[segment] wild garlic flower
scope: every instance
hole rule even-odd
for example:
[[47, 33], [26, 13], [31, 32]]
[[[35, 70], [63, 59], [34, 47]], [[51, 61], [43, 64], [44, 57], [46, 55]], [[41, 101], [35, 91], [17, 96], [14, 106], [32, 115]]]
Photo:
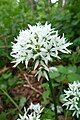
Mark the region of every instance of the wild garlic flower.
[[[63, 112], [63, 108], [62, 107], [58, 105], [57, 108], [57, 113], [61, 114]], [[51, 104], [51, 110], [54, 111], [55, 110], [54, 105], [55, 104]]]
[[80, 116], [80, 83], [78, 81], [74, 81], [74, 83], [73, 84], [69, 83], [69, 87], [68, 90], [64, 90], [65, 95], [64, 93], [63, 95], [64, 97], [62, 101], [63, 101], [64, 104], [62, 105], [68, 107], [66, 109], [73, 111], [72, 112], [72, 116], [77, 116], [78, 119]]
[[43, 71], [45, 68], [48, 72], [49, 71], [48, 64], [48, 62], [53, 60], [54, 57], [60, 59], [59, 52], [66, 53], [70, 53], [70, 52], [67, 48], [68, 46], [72, 44], [72, 43], [67, 42], [65, 38], [64, 37], [64, 33], [62, 37], [61, 38], [58, 34], [58, 31], [55, 31], [54, 28], [51, 28], [51, 24], [47, 24], [47, 23], [46, 21], [45, 25], [41, 25], [41, 23], [38, 23], [35, 25], [34, 26], [28, 25], [29, 28], [25, 30], [20, 31], [19, 35], [16, 39], [15, 37], [15, 42], [13, 43], [12, 41], [12, 49], [11, 56], [15, 59], [13, 59], [12, 63], [15, 63], [14, 67], [15, 67], [20, 63], [25, 63], [26, 69], [27, 69], [29, 61], [31, 60], [35, 63], [34, 66], [34, 70], [36, 70], [36, 69], [40, 71], [40, 72], [37, 73], [39, 80], [41, 76], [45, 76], [45, 73], [43, 72], [41, 72], [41, 70]]
[[55, 3], [59, 0], [51, 0], [51, 3]]
[[39, 103], [34, 105], [32, 102], [31, 104], [27, 110], [26, 109], [25, 107], [24, 110], [24, 115], [19, 114], [19, 118], [16, 120], [40, 120], [41, 114], [44, 108], [42, 108], [42, 105], [41, 107]]

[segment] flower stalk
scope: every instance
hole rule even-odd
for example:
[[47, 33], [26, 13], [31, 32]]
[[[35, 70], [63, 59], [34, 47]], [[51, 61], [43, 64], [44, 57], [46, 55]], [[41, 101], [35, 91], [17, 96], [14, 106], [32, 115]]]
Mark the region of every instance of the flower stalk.
[[48, 71], [46, 71], [49, 81], [48, 82], [50, 90], [51, 93], [54, 106], [55, 118], [55, 120], [58, 120], [57, 108], [57, 104], [55, 98], [55, 94], [53, 93], [53, 89], [52, 84]]

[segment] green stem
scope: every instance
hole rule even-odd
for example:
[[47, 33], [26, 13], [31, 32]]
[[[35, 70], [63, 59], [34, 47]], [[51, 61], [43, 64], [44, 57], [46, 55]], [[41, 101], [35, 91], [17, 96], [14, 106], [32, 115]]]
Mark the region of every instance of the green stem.
[[47, 75], [48, 75], [49, 81], [48, 82], [51, 93], [54, 106], [55, 110], [54, 108], [55, 112], [55, 120], [58, 120], [57, 107], [56, 101], [55, 97], [56, 99], [54, 92], [53, 94], [53, 89], [52, 84], [48, 71], [46, 71]]
[[80, 120], [80, 116], [79, 118], [76, 119], [79, 120]]
[[16, 103], [8, 94], [5, 90], [1, 89], [2, 91], [8, 98], [14, 105], [18, 110], [21, 114], [22, 113], [19, 107]]
[[67, 111], [65, 115], [65, 120], [67, 120], [68, 110]]

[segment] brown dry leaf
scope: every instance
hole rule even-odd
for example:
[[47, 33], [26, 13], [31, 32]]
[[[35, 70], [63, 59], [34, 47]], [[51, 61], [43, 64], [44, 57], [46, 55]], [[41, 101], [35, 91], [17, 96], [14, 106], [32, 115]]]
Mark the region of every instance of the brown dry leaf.
[[63, 115], [59, 115], [58, 118], [60, 120], [74, 120], [70, 117], [65, 118]]

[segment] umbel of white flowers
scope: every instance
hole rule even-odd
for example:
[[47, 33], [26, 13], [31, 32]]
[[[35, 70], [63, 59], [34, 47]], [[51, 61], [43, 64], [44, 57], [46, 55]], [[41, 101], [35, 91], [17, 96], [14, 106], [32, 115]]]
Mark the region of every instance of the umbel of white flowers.
[[39, 104], [35, 104], [31, 103], [31, 104], [27, 110], [26, 109], [24, 106], [24, 114], [23, 115], [19, 114], [19, 118], [16, 120], [40, 120], [41, 114], [44, 108], [42, 108], [42, 106], [38, 103]]
[[72, 116], [77, 116], [78, 119], [80, 116], [80, 82], [76, 81], [73, 82], [75, 83], [69, 83], [69, 87], [68, 90], [64, 90], [65, 95], [64, 93], [63, 96], [63, 100], [62, 100], [64, 104], [62, 105], [68, 107], [65, 109], [69, 109], [68, 110], [72, 111]]
[[39, 71], [35, 74], [38, 75], [38, 81], [43, 75], [48, 81], [48, 77], [45, 71], [45, 70], [49, 71], [50, 69], [48, 67], [48, 62], [53, 60], [54, 57], [60, 59], [59, 52], [66, 53], [70, 53], [70, 52], [67, 48], [68, 46], [72, 44], [72, 43], [67, 42], [65, 38], [64, 37], [64, 33], [62, 37], [61, 38], [58, 34], [58, 31], [54, 31], [56, 30], [53, 28], [51, 28], [51, 24], [47, 24], [47, 22], [43, 25], [40, 24], [42, 23], [38, 23], [35, 25], [34, 26], [28, 25], [29, 28], [25, 30], [20, 31], [19, 36], [18, 35], [16, 39], [15, 37], [15, 42], [13, 43], [12, 41], [12, 49], [11, 56], [15, 59], [13, 59], [12, 63], [15, 63], [14, 67], [15, 67], [20, 63], [24, 63], [25, 61], [26, 69], [27, 69], [29, 61], [31, 60], [35, 63], [34, 66], [34, 70], [38, 69], [36, 70]]

